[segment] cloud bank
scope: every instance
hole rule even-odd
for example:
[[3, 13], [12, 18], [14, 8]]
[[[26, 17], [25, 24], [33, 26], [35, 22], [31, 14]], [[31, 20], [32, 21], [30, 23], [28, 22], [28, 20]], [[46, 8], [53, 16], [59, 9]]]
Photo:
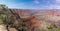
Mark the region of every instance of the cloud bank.
[[[10, 8], [14, 8], [27, 9], [60, 9], [60, 0], [28, 0], [30, 1], [24, 0], [18, 0], [14, 1], [16, 0], [0, 0], [0, 4], [4, 4], [8, 6]], [[16, 1], [17, 1], [18, 1], [17, 3]], [[21, 1], [20, 3], [19, 1]]]

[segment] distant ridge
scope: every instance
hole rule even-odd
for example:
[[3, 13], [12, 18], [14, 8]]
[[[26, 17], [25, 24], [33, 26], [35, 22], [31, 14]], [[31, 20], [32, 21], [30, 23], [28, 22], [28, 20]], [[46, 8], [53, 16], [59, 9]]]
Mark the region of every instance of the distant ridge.
[[56, 16], [60, 16], [60, 10], [59, 9], [55, 9], [47, 10], [40, 10], [28, 9], [11, 9], [11, 10], [16, 12], [17, 13], [21, 16], [33, 14], [45, 13], [49, 14], [50, 15]]

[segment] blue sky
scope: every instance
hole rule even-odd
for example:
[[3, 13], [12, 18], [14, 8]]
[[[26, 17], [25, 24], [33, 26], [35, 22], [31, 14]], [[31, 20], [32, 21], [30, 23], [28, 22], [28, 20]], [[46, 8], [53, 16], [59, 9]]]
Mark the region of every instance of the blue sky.
[[0, 0], [0, 4], [4, 4], [8, 6], [9, 8], [13, 8], [26, 9], [60, 9], [60, 0]]

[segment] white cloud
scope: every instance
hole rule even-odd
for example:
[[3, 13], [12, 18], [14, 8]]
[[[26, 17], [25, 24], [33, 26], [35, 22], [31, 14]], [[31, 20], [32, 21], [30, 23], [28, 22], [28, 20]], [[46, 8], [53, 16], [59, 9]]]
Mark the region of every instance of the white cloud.
[[43, 6], [42, 10], [43, 9], [60, 9], [60, 6], [58, 5], [50, 5], [48, 6]]
[[35, 0], [34, 2], [35, 4], [39, 4], [39, 0]]
[[56, 3], [60, 3], [60, 0], [56, 0]]
[[[26, 8], [31, 8], [27, 6], [26, 7], [25, 3], [18, 3], [12, 2], [8, 2], [1, 0], [0, 0], [0, 4], [5, 4], [10, 8], [23, 8], [21, 9]], [[36, 9], [41, 9], [39, 8], [44, 9], [60, 9], [60, 6], [58, 5], [53, 5], [49, 3], [51, 2], [47, 0], [43, 0], [46, 1], [48, 5], [47, 6], [43, 6], [45, 5], [34, 7], [36, 6], [30, 7]], [[34, 2], [36, 5], [40, 4], [39, 0], [34, 0]], [[60, 0], [56, 0], [56, 3], [60, 3]]]

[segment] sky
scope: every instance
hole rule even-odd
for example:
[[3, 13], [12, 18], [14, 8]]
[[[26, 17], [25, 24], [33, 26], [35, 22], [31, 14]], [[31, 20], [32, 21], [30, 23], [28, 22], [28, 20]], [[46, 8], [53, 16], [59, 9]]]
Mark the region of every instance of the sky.
[[21, 9], [60, 9], [60, 0], [0, 0], [0, 4], [4, 4], [10, 8], [14, 8]]

